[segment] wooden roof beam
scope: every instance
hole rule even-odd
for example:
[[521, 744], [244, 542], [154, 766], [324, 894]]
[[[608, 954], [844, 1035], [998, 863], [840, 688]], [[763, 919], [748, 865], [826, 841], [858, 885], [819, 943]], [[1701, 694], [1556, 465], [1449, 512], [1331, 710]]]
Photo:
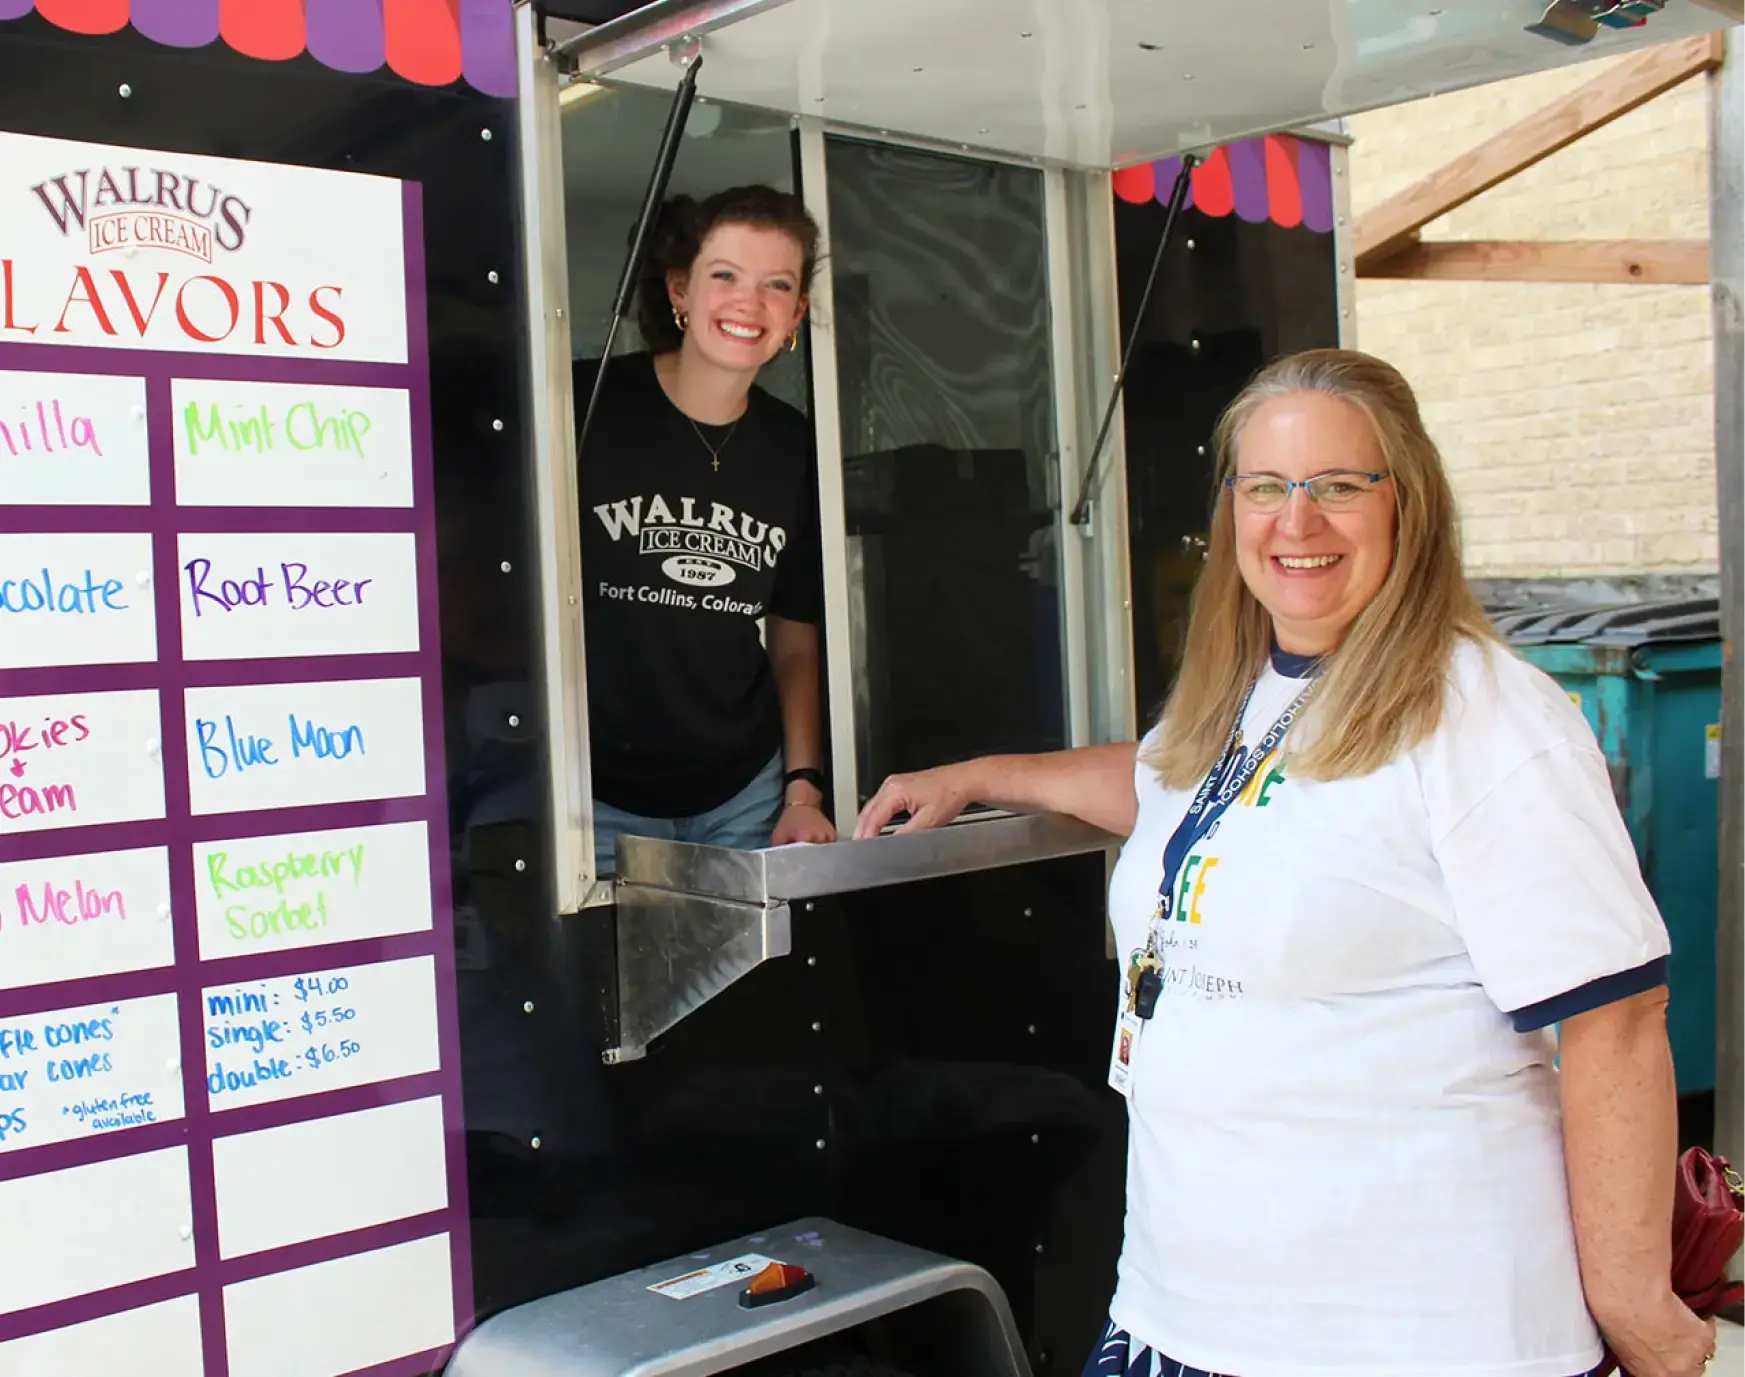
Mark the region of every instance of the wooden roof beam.
[[1420, 228], [1536, 163], [1693, 76], [1720, 67], [1725, 55], [1724, 34], [1718, 31], [1642, 50], [1583, 86], [1489, 138], [1419, 182], [1372, 208], [1357, 220], [1354, 234], [1358, 274], [1368, 276], [1376, 265], [1415, 242]]
[[1706, 285], [1710, 280], [1709, 244], [1704, 240], [1609, 240], [1605, 241], [1420, 241], [1359, 272], [1365, 278], [1434, 280]]

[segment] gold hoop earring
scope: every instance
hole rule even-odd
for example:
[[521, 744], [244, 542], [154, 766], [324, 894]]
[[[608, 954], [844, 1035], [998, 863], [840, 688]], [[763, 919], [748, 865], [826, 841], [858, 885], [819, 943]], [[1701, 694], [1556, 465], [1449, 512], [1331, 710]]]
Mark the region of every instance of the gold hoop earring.
[[675, 306], [672, 311], [673, 319], [675, 325], [681, 333], [685, 333], [688, 329], [688, 315], [682, 312]]
[[793, 353], [796, 350], [798, 341], [798, 327], [796, 326], [790, 333], [787, 339], [787, 352]]

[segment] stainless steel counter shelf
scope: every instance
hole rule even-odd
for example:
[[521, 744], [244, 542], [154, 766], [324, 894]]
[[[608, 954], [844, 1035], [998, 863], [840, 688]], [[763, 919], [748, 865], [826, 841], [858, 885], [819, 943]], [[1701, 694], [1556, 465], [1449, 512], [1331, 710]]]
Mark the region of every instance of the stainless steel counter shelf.
[[619, 839], [617, 893], [619, 1038], [604, 1059], [614, 1064], [644, 1055], [650, 1042], [762, 963], [791, 953], [791, 902], [1106, 850], [1119, 845], [1119, 838], [1082, 822], [1058, 815], [998, 815], [964, 820], [945, 828], [823, 845], [805, 844], [746, 851], [628, 836]]

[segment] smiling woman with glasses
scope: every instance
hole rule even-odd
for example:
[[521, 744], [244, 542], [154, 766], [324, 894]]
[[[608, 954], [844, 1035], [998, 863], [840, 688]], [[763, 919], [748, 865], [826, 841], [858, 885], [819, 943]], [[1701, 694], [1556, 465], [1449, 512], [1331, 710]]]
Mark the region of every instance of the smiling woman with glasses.
[[1644, 884], [1592, 730], [1559, 685], [1499, 642], [1463, 576], [1453, 495], [1408, 383], [1382, 360], [1330, 349], [1283, 358], [1256, 377], [1221, 417], [1210, 544], [1190, 617], [1182, 668], [1159, 721], [1141, 742], [973, 761], [887, 780], [855, 832], [868, 837], [905, 811], [908, 829], [946, 824], [970, 803], [1071, 814], [1127, 837], [1110, 886], [1110, 914], [1121, 958], [1109, 1079], [1130, 1103], [1126, 1225], [1110, 1322], [1086, 1373], [1236, 1374], [1240, 1377], [1569, 1377], [1602, 1364], [1602, 1334], [1628, 1373], [1697, 1377], [1712, 1346], [1712, 1326], [1683, 1305], [1669, 1285], [1677, 1107], [1665, 1024], [1667, 931]]
[[1283, 506], [1294, 490], [1301, 489], [1316, 505], [1335, 508], [1347, 507], [1367, 496], [1388, 475], [1384, 473], [1340, 469], [1317, 474], [1303, 480], [1291, 480], [1275, 474], [1232, 474], [1224, 479], [1224, 486], [1233, 490], [1246, 507], [1258, 510], [1275, 510]]

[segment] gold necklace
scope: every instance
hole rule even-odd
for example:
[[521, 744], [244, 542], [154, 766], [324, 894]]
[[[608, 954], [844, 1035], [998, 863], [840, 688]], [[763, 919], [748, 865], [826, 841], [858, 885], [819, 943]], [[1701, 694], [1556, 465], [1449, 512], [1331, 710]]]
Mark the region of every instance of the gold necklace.
[[701, 443], [710, 451], [713, 470], [718, 471], [720, 466], [719, 457], [721, 452], [731, 440], [739, 422], [743, 417], [738, 418], [729, 426], [727, 434], [718, 446], [711, 446], [696, 422], [687, 415], [686, 418]]

